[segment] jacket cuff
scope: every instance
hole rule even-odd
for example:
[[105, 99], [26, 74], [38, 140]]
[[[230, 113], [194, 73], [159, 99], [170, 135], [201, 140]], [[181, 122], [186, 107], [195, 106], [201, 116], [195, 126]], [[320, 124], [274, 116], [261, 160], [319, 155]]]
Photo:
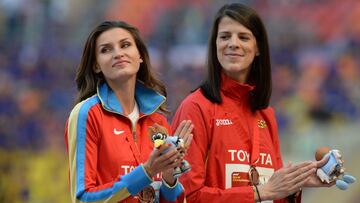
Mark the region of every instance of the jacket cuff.
[[151, 183], [154, 181], [150, 178], [149, 177], [146, 172], [142, 165], [141, 165], [139, 166], [138, 166], [129, 173], [121, 177], [121, 178], [127, 186], [127, 188], [130, 194], [134, 196]]
[[176, 179], [174, 186], [170, 186], [163, 180], [162, 179], [162, 184], [160, 188], [160, 195], [162, 195], [163, 196], [165, 200], [172, 202], [176, 201], [177, 197], [182, 194], [184, 190], [182, 184]]
[[146, 169], [142, 163], [141, 165], [140, 165], [148, 178], [152, 181], [153, 181], [153, 178], [151, 177]]

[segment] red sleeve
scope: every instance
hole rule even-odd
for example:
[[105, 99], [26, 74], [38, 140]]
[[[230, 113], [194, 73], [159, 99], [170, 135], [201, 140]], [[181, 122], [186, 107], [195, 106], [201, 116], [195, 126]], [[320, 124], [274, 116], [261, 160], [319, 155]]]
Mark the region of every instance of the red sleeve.
[[[187, 154], [185, 158], [192, 166], [192, 170], [186, 174], [181, 176], [180, 180], [185, 189], [186, 197], [188, 202], [204, 203], [215, 202], [233, 202], [254, 203], [254, 193], [252, 187], [238, 187], [226, 189], [222, 189], [215, 187], [210, 187], [206, 186], [206, 162], [211, 136], [211, 111], [203, 110], [205, 105], [201, 105], [192, 101], [187, 98], [178, 109], [174, 117], [172, 125], [174, 131], [182, 120], [191, 120], [194, 125], [193, 133], [194, 137]], [[210, 175], [216, 175], [215, 173]]]

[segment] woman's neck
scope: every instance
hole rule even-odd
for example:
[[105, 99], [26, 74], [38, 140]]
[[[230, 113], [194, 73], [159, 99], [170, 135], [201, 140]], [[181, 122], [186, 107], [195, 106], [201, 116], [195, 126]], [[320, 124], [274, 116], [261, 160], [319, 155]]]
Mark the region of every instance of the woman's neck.
[[245, 70], [237, 72], [228, 72], [223, 69], [223, 73], [228, 77], [236, 81], [241, 84], [247, 83], [246, 82], [249, 70]]
[[131, 79], [124, 81], [123, 81], [120, 83], [112, 83], [110, 82], [109, 86], [111, 87], [120, 103], [123, 111], [124, 115], [128, 115], [129, 114], [133, 111], [135, 104], [135, 90], [136, 78], [132, 79]]

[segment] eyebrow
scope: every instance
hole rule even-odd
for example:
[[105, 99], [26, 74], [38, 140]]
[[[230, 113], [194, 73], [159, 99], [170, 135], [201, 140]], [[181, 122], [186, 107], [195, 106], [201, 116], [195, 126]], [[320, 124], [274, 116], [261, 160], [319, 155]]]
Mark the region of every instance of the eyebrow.
[[[99, 48], [102, 47], [110, 45], [112, 43], [105, 43], [98, 45]], [[118, 41], [121, 42], [126, 41], [130, 39], [127, 37], [125, 38], [124, 38]]]
[[[252, 36], [254, 34], [247, 32], [240, 32], [236, 34], [248, 35]], [[222, 31], [218, 32], [218, 34], [231, 34], [231, 32], [227, 31]]]

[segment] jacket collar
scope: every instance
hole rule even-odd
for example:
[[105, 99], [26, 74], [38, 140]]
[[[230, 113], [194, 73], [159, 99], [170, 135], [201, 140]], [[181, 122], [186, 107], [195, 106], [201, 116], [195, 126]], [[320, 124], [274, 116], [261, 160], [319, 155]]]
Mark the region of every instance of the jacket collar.
[[223, 73], [223, 71], [221, 71], [221, 90], [224, 94], [225, 95], [241, 101], [248, 101], [248, 100], [250, 97], [250, 93], [254, 88], [255, 87], [248, 84], [242, 84], [230, 78]]
[[[139, 111], [143, 114], [148, 115], [153, 113], [157, 111], [160, 107], [166, 100], [165, 96], [164, 96], [157, 92], [144, 86], [144, 85], [141, 81], [137, 81], [135, 88], [135, 99], [139, 107]], [[114, 92], [108, 85], [105, 81], [104, 83], [99, 84], [97, 88], [97, 94], [104, 108], [109, 111], [121, 114], [123, 115], [123, 110], [120, 103], [117, 98]]]

